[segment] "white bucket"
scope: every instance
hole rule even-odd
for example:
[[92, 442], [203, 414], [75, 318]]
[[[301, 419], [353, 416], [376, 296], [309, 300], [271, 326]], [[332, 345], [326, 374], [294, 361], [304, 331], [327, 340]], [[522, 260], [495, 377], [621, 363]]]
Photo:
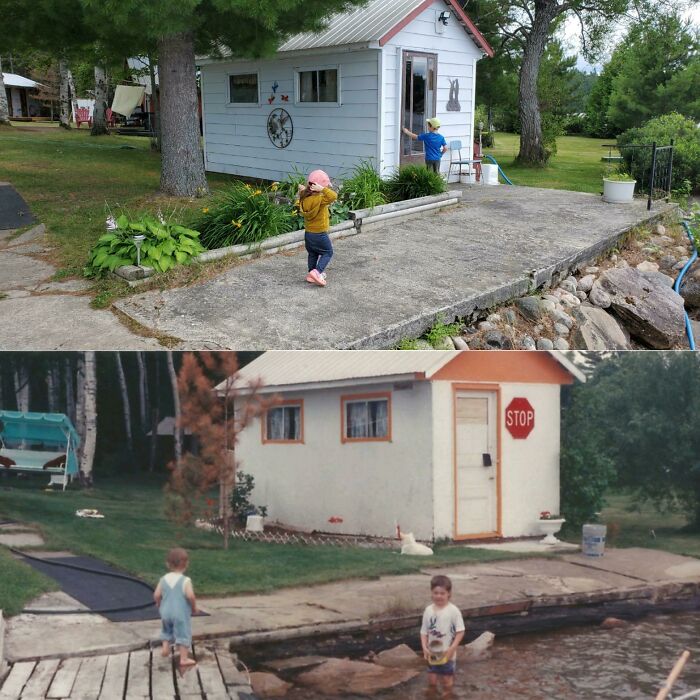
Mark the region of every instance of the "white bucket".
[[259, 515], [248, 515], [246, 521], [246, 531], [253, 532], [263, 532], [264, 529], [263, 524], [263, 517]]
[[602, 557], [604, 553], [607, 529], [605, 525], [597, 524], [584, 524], [582, 528], [582, 554], [591, 557]]
[[483, 184], [488, 185], [499, 185], [498, 176], [498, 166], [494, 164], [488, 163], [482, 163], [481, 168], [482, 172]]
[[476, 184], [476, 176], [474, 170], [469, 173], [461, 173], [459, 178], [459, 182], [463, 184]]

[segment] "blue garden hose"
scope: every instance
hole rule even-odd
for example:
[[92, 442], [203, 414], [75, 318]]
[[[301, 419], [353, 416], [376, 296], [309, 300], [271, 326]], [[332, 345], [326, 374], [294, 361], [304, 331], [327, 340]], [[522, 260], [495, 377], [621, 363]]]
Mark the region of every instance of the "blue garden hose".
[[[683, 221], [682, 224], [689, 238], [693, 251], [692, 255], [680, 272], [674, 284], [674, 290], [679, 294], [682, 280], [685, 274], [692, 265], [698, 259], [698, 253], [694, 238], [687, 221]], [[688, 338], [690, 350], [695, 350], [695, 342], [691, 324], [687, 313], [684, 309], [686, 331]]]
[[482, 160], [487, 159], [489, 160], [498, 167], [498, 171], [503, 178], [509, 185], [513, 185], [513, 182], [507, 177], [494, 157], [488, 154], [482, 156]]

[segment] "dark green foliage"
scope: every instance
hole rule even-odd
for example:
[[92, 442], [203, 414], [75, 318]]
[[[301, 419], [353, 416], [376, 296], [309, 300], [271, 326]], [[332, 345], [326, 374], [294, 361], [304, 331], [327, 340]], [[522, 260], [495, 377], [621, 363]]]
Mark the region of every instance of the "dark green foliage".
[[250, 474], [239, 470], [236, 474], [236, 483], [231, 496], [231, 509], [237, 522], [241, 526], [245, 526], [247, 515], [260, 515], [264, 518], [267, 514], [267, 506], [254, 506], [249, 498], [254, 488], [254, 477]]
[[372, 161], [364, 160], [354, 167], [350, 176], [344, 180], [339, 193], [339, 199], [348, 206], [349, 210], [354, 210], [370, 208], [386, 203], [386, 200], [382, 191], [383, 183]]
[[[629, 129], [618, 138], [618, 144], [622, 146], [629, 144], [649, 144], [656, 142], [658, 146], [669, 145], [672, 138], [674, 141], [673, 167], [671, 189], [682, 189], [686, 180], [690, 181], [692, 190], [700, 189], [700, 130], [692, 120], [675, 113], [660, 116], [650, 120], [640, 128]], [[624, 148], [621, 152], [625, 160], [626, 167], [636, 179], [647, 178], [651, 165], [651, 151], [647, 149], [635, 149], [635, 153]]]
[[421, 165], [406, 165], [397, 170], [389, 179], [384, 182], [384, 188], [389, 201], [398, 201], [439, 194], [446, 190], [446, 184], [441, 175]]
[[160, 272], [164, 272], [180, 264], [188, 264], [197, 255], [202, 252], [203, 248], [199, 241], [199, 232], [182, 226], [147, 216], [131, 222], [125, 214], [116, 219], [116, 228], [100, 236], [97, 243], [91, 250], [88, 264], [83, 273], [88, 277], [97, 277], [120, 266], [137, 264], [137, 250], [133, 236], [140, 235], [146, 236], [141, 248], [141, 264], [150, 267]]

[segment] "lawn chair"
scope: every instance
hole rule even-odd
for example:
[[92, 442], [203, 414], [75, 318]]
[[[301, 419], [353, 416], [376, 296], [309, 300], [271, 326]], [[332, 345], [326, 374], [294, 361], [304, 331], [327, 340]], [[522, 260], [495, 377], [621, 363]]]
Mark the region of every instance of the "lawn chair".
[[[449, 181], [453, 167], [457, 168], [458, 177], [461, 179], [462, 171], [462, 166], [466, 165], [468, 169], [466, 174], [471, 175], [471, 170], [473, 166], [476, 176], [476, 180], [479, 181], [481, 174], [481, 166], [480, 153], [478, 160], [475, 152], [474, 158], [470, 159], [463, 158], [461, 154], [462, 144], [461, 140], [454, 140], [449, 142], [449, 147], [450, 157], [447, 180]], [[479, 149], [475, 148], [475, 151]]]
[[106, 122], [108, 127], [115, 127], [116, 123], [116, 120], [113, 112], [111, 108], [107, 108], [105, 112]]
[[90, 128], [92, 121], [89, 114], [89, 109], [85, 107], [78, 107], [75, 112], [75, 117], [76, 127], [79, 129], [82, 123], [87, 123]]

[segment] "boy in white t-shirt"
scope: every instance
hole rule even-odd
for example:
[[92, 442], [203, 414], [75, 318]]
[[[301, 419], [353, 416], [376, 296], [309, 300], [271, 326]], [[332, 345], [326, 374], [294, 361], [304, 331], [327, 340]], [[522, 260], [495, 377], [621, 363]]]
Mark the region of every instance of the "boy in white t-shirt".
[[421, 630], [421, 640], [423, 653], [428, 665], [428, 675], [430, 687], [435, 688], [439, 681], [445, 693], [453, 688], [456, 663], [456, 651], [464, 636], [465, 627], [460, 610], [450, 602], [452, 583], [449, 577], [442, 575], [435, 575], [430, 582], [432, 603], [426, 607], [423, 616]]

